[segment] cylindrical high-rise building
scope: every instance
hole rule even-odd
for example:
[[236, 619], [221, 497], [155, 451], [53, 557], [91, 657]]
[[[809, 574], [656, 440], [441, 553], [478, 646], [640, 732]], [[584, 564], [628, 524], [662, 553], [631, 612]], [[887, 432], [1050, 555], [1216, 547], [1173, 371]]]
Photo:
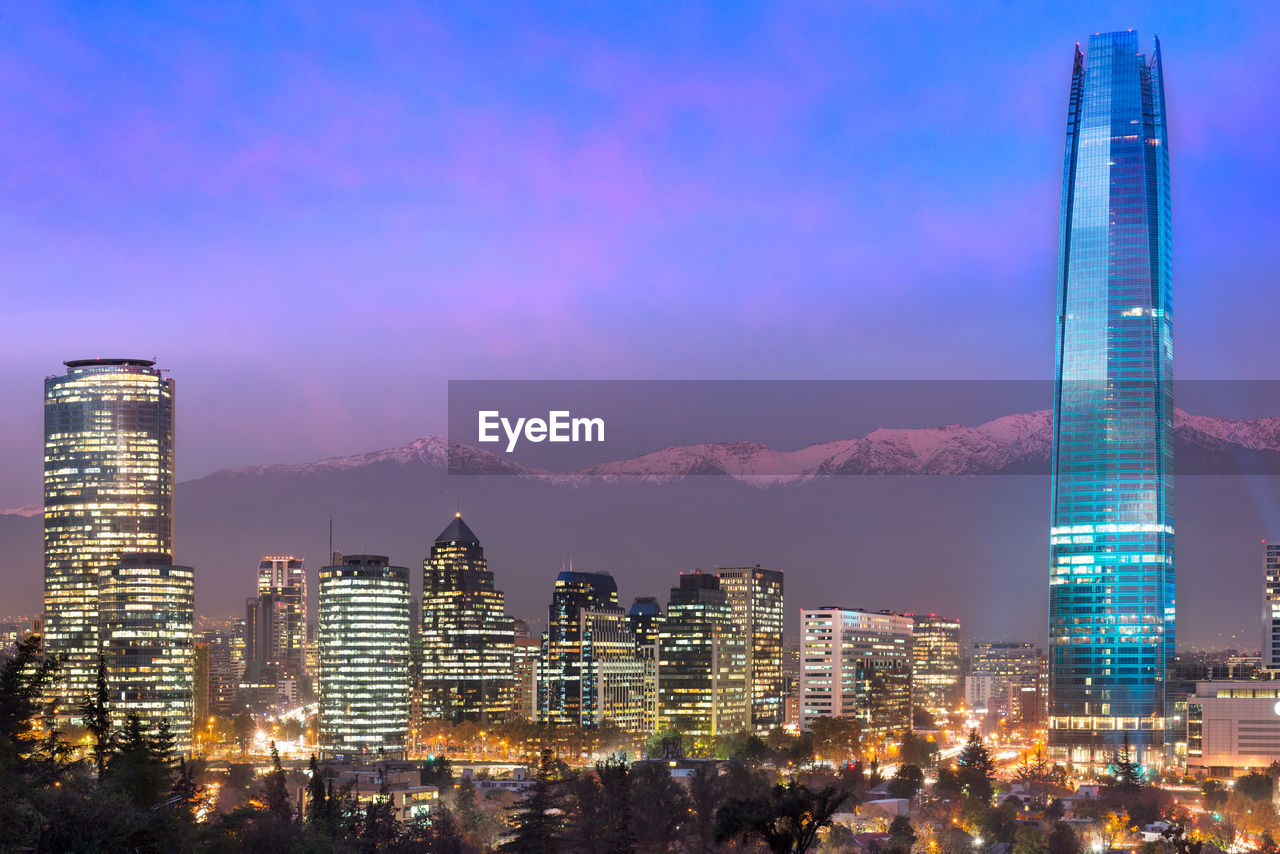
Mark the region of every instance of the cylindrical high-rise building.
[[408, 739], [410, 687], [410, 589], [408, 568], [391, 566], [387, 557], [376, 555], [347, 555], [340, 565], [323, 567], [319, 574], [320, 712], [320, 751], [323, 756], [369, 757], [381, 752], [388, 757], [405, 756]]
[[1159, 43], [1149, 57], [1141, 52], [1135, 31], [1093, 34], [1085, 54], [1076, 48], [1068, 115], [1060, 232], [1056, 368], [1051, 480], [1050, 656], [1049, 753], [1052, 760], [1090, 767], [1105, 766], [1127, 743], [1136, 762], [1156, 766], [1165, 760], [1165, 730], [1175, 724], [1166, 699], [1166, 668], [1174, 658], [1175, 620], [1172, 353], [1171, 209], [1167, 122]]
[[194, 658], [194, 573], [191, 567], [174, 565], [168, 554], [125, 555], [118, 565], [100, 570], [98, 577], [99, 636], [108, 690], [108, 708], [113, 726], [122, 726], [129, 714], [137, 714], [145, 730], [155, 732], [162, 722], [167, 723], [178, 753], [189, 754], [192, 748]]
[[45, 380], [44, 512], [45, 516], [45, 651], [63, 660], [57, 693], [61, 723], [78, 716], [77, 707], [94, 689], [98, 651], [98, 572], [116, 566], [125, 553], [173, 553], [174, 385], [149, 359], [86, 359], [66, 362], [68, 373]]

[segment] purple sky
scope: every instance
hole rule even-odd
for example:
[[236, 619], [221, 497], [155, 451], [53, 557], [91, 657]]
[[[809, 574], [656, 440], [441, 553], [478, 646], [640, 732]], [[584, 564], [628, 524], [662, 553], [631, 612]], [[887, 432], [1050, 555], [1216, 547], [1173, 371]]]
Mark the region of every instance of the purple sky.
[[189, 9], [21, 4], [0, 16], [0, 263], [6, 363], [0, 382], [0, 508], [40, 498], [40, 380], [69, 358], [103, 355], [154, 356], [178, 378], [180, 480], [229, 465], [299, 461], [390, 446], [442, 429], [448, 378], [1049, 378], [1051, 371], [1058, 200], [1072, 45], [1098, 30], [1131, 27], [1163, 39], [1174, 181], [1177, 368], [1180, 378], [1274, 377], [1278, 258], [1280, 19], [1264, 5], [1074, 3], [975, 13], [971, 4], [833, 6], [801, 15], [789, 4], [749, 8], [606, 4], [600, 12], [551, 4], [336, 10], [305, 4]]

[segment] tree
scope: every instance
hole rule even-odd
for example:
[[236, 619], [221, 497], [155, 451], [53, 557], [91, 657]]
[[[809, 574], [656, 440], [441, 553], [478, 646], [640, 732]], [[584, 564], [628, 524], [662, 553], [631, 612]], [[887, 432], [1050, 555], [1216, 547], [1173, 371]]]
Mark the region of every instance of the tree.
[[894, 775], [890, 780], [887, 787], [888, 794], [892, 797], [909, 799], [915, 797], [923, 787], [924, 775], [920, 768], [914, 765], [904, 764], [898, 768]]
[[993, 781], [995, 766], [981, 738], [976, 730], [971, 730], [967, 744], [962, 750], [957, 760], [956, 779], [961, 791], [967, 798], [984, 804], [989, 803], [994, 793]]
[[1265, 803], [1272, 800], [1274, 784], [1271, 776], [1265, 773], [1253, 772], [1236, 779], [1234, 787], [1234, 792], [1252, 801], [1259, 803]]
[[454, 811], [459, 830], [463, 836], [467, 836], [474, 832], [479, 825], [481, 817], [477, 806], [475, 786], [471, 775], [465, 773], [461, 778], [454, 799]]
[[309, 761], [310, 778], [307, 787], [306, 821], [308, 825], [319, 828], [329, 833], [333, 831], [330, 808], [326, 792], [326, 786], [319, 769], [316, 755], [312, 754]]
[[1128, 732], [1123, 735], [1123, 745], [1113, 753], [1109, 763], [1111, 773], [1114, 779], [1114, 788], [1120, 791], [1135, 791], [1142, 787], [1141, 766], [1133, 757]]
[[143, 729], [137, 714], [130, 714], [113, 744], [105, 769], [103, 779], [109, 788], [122, 794], [138, 807], [149, 808], [157, 804], [172, 786], [169, 764], [172, 751], [172, 740], [163, 726], [157, 738], [150, 738]]
[[232, 735], [235, 742], [240, 748], [242, 757], [247, 755], [249, 746], [252, 742], [256, 727], [253, 717], [247, 712], [241, 712], [232, 719]]
[[903, 763], [924, 767], [932, 766], [936, 761], [938, 750], [937, 743], [920, 736], [909, 730], [901, 737], [899, 748], [899, 757]]
[[815, 755], [820, 759], [840, 763], [858, 755], [860, 736], [860, 727], [857, 721], [852, 719], [818, 716], [811, 721], [809, 731], [813, 734]]
[[637, 850], [649, 852], [667, 852], [676, 840], [682, 817], [688, 814], [691, 805], [681, 786], [672, 779], [666, 766], [655, 763], [637, 764], [631, 775], [630, 792], [632, 824]]
[[429, 757], [420, 767], [420, 785], [430, 785], [435, 786], [439, 789], [444, 789], [451, 785], [453, 778], [453, 771], [452, 764], [448, 757], [443, 755]]
[[554, 757], [550, 747], [543, 747], [533, 787], [517, 806], [513, 814], [514, 834], [498, 849], [515, 854], [550, 854], [556, 850], [556, 843], [562, 828], [560, 805], [559, 779], [555, 776], [553, 763]]
[[1047, 854], [1080, 854], [1081, 848], [1077, 835], [1068, 824], [1058, 821], [1053, 826], [1047, 837]]
[[688, 792], [692, 803], [693, 815], [690, 828], [691, 832], [690, 849], [696, 852], [708, 852], [712, 850], [715, 842], [715, 831], [716, 813], [724, 797], [724, 785], [714, 764], [707, 763], [699, 766], [689, 780]]
[[97, 658], [97, 667], [95, 691], [85, 699], [80, 708], [81, 714], [85, 721], [85, 726], [93, 740], [91, 756], [95, 769], [100, 779], [106, 768], [107, 758], [110, 752], [110, 722], [108, 712], [108, 705], [105, 656], [100, 651]]
[[888, 832], [889, 838], [884, 850], [888, 854], [910, 854], [911, 850], [917, 839], [917, 835], [907, 815], [899, 815], [894, 818], [889, 827]]
[[722, 843], [737, 839], [761, 841], [775, 854], [803, 854], [814, 844], [819, 830], [829, 825], [832, 817], [850, 795], [833, 786], [816, 793], [799, 784], [792, 783], [786, 786], [776, 786], [769, 797], [747, 800], [736, 798], [726, 801], [717, 814], [715, 839]]
[[1048, 839], [1045, 833], [1036, 826], [1030, 825], [1016, 829], [1012, 850], [1012, 854], [1049, 854]]
[[197, 810], [203, 799], [203, 787], [197, 784], [185, 759], [180, 757], [178, 772], [171, 788], [171, 796], [177, 800], [177, 807], [185, 813], [188, 818], [194, 819]]
[[292, 807], [287, 787], [286, 776], [282, 768], [278, 751], [274, 740], [271, 745], [272, 770], [268, 774], [265, 781], [263, 799], [269, 813], [276, 818], [285, 823], [291, 822], [293, 815]]
[[631, 778], [630, 767], [624, 759], [610, 759], [596, 764], [595, 769], [603, 796], [602, 801], [604, 820], [602, 839], [605, 851], [622, 853], [634, 850], [635, 839], [632, 825], [631, 804]]

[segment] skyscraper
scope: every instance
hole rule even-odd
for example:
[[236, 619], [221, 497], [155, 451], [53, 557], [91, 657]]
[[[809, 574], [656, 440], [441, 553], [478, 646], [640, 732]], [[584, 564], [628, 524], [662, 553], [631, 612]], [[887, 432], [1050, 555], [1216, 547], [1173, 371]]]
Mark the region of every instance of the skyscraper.
[[250, 705], [284, 703], [292, 704], [311, 692], [307, 671], [306, 624], [307, 597], [304, 560], [291, 556], [268, 556], [260, 560], [257, 573], [257, 595], [246, 601], [246, 663], [245, 684], [262, 687], [246, 691], [244, 699], [252, 701]]
[[495, 589], [494, 573], [488, 569], [482, 546], [473, 532], [458, 513], [435, 541], [423, 565], [422, 636], [422, 683], [424, 716], [436, 718], [485, 721], [505, 717], [512, 703], [514, 622], [506, 613], [504, 593]]
[[117, 565], [124, 553], [173, 554], [174, 384], [147, 359], [90, 359], [65, 362], [67, 374], [46, 378], [44, 398], [45, 441], [44, 464], [45, 549], [45, 651], [63, 660], [57, 693], [61, 724], [77, 716], [76, 706], [94, 689], [98, 652], [98, 572]]
[[715, 575], [696, 571], [681, 573], [679, 586], [671, 589], [667, 613], [658, 635], [658, 728], [672, 728], [687, 735], [709, 737], [739, 733], [750, 729], [750, 710], [746, 642], [733, 618], [727, 595]]
[[960, 638], [960, 621], [934, 614], [913, 615], [912, 688], [912, 705], [936, 711], [948, 711], [954, 708], [961, 695]]
[[1280, 543], [1262, 540], [1262, 553], [1264, 597], [1262, 623], [1261, 667], [1270, 671], [1280, 670]]
[[189, 754], [192, 748], [194, 672], [194, 573], [191, 567], [173, 565], [168, 554], [133, 554], [123, 556], [118, 565], [100, 570], [98, 580], [99, 637], [105, 670], [109, 715], [114, 727], [122, 727], [128, 715], [137, 715], [145, 730], [153, 732], [166, 722], [178, 753]]
[[355, 758], [382, 753], [390, 757], [406, 755], [409, 719], [410, 591], [408, 568], [391, 566], [387, 557], [376, 555], [346, 555], [341, 565], [323, 567], [319, 574], [320, 701], [320, 753], [327, 757], [342, 755]]
[[539, 701], [538, 720], [551, 723], [580, 723], [582, 715], [582, 612], [586, 610], [621, 613], [615, 580], [607, 573], [578, 572], [568, 568], [557, 575], [550, 609], [541, 673], [538, 680]]
[[885, 611], [874, 613], [856, 609], [827, 607], [816, 609], [801, 609], [801, 710], [803, 726], [807, 730], [815, 718], [824, 716], [857, 720], [861, 723], [864, 746], [881, 754], [890, 743], [912, 726], [911, 671], [913, 620], [907, 616]]
[[783, 725], [784, 719], [783, 639], [784, 619], [783, 575], [781, 571], [757, 567], [716, 567], [716, 574], [725, 593], [736, 624], [745, 641], [751, 700], [751, 726], [757, 733], [764, 733]]
[[1126, 736], [1144, 764], [1163, 762], [1166, 721], [1166, 666], [1173, 658], [1175, 631], [1174, 563], [1171, 242], [1169, 155], [1159, 42], [1149, 58], [1140, 51], [1137, 33], [1127, 31], [1092, 35], [1086, 54], [1076, 49], [1068, 115], [1061, 214], [1051, 504], [1050, 671], [1049, 753], [1056, 760], [1087, 765], [1102, 764]]

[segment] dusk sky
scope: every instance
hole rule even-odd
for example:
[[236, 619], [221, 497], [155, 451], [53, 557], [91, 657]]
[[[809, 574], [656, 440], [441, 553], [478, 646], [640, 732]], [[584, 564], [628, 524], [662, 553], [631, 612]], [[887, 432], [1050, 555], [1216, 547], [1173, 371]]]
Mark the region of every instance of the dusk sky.
[[41, 382], [67, 359], [111, 355], [154, 357], [178, 380], [178, 478], [183, 481], [229, 465], [303, 461], [391, 446], [444, 429], [447, 380], [505, 378], [1050, 378], [1059, 199], [1073, 45], [1095, 31], [1135, 27], [1146, 50], [1161, 37], [1170, 114], [1175, 242], [1176, 368], [1179, 378], [1274, 378], [1280, 182], [1280, 20], [1270, 4], [1010, 4], [1000, 13], [953, 5], [767, 6], [444, 4], [319, 9], [302, 3], [203, 7], [19, 4], [0, 13], [0, 265], [6, 361], [0, 380], [0, 508], [40, 500]]

